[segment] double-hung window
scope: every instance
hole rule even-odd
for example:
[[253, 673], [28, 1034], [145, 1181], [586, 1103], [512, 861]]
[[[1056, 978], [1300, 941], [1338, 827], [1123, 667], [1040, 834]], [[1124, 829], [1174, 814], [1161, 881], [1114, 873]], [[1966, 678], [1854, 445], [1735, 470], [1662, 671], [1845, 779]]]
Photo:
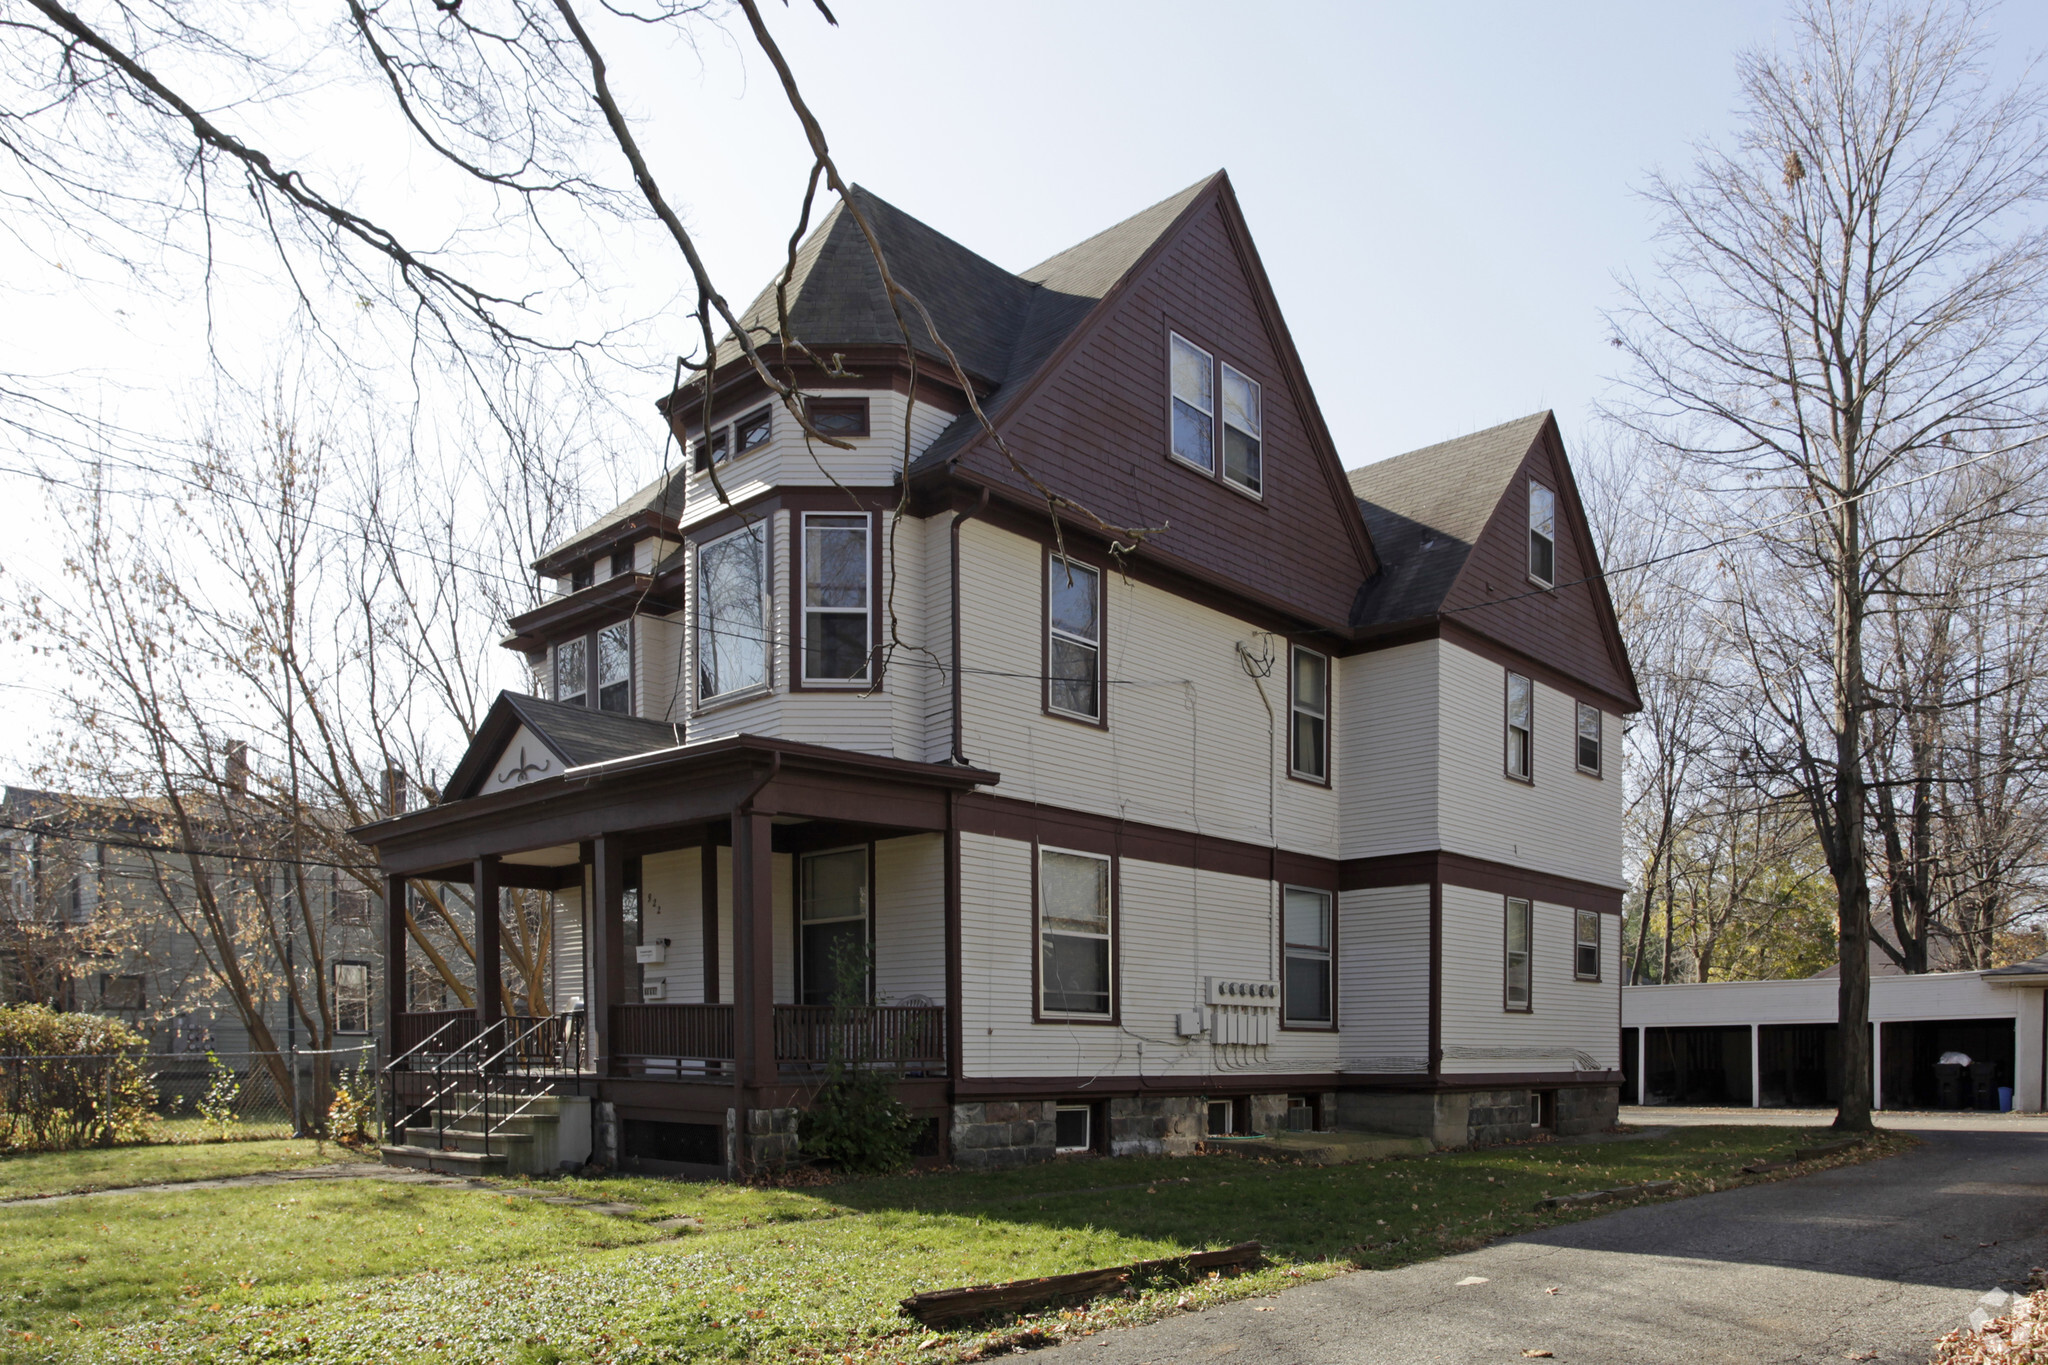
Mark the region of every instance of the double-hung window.
[[1225, 362], [1222, 367], [1222, 391], [1224, 428], [1223, 451], [1223, 476], [1227, 481], [1255, 495], [1262, 491], [1262, 405], [1260, 384]]
[[768, 641], [766, 621], [765, 531], [758, 523], [700, 546], [697, 555], [696, 643], [699, 703], [764, 685], [768, 680]]
[[1038, 858], [1041, 1014], [1106, 1018], [1112, 1014], [1111, 860], [1100, 856], [1042, 849]]
[[1209, 473], [1214, 471], [1214, 375], [1213, 356], [1176, 334], [1170, 334], [1171, 408], [1171, 450], [1175, 456]]
[[1071, 559], [1049, 558], [1048, 588], [1047, 706], [1053, 713], [1097, 723], [1101, 718], [1101, 578], [1098, 570]]
[[588, 686], [587, 669], [586, 636], [559, 641], [554, 648], [554, 700], [567, 704], [584, 705]]
[[1555, 500], [1552, 490], [1532, 481], [1529, 485], [1529, 578], [1547, 587], [1555, 583]]
[[1597, 706], [1577, 703], [1577, 728], [1576, 757], [1579, 770], [1598, 776], [1602, 773], [1603, 712]]
[[1575, 951], [1574, 966], [1576, 978], [1582, 980], [1599, 980], [1600, 974], [1601, 915], [1594, 911], [1578, 909], [1575, 913]]
[[765, 406], [735, 420], [732, 430], [735, 456], [741, 455], [767, 444], [772, 432], [771, 408]]
[[332, 968], [336, 1032], [347, 1034], [369, 1033], [370, 1029], [370, 968], [366, 962], [337, 961]]
[[1509, 672], [1506, 676], [1505, 719], [1505, 772], [1511, 778], [1524, 781], [1532, 781], [1533, 685], [1529, 678]]
[[866, 681], [869, 676], [870, 576], [870, 519], [864, 514], [805, 514], [803, 518], [803, 573], [804, 583], [802, 665], [805, 682]]
[[1532, 907], [1528, 900], [1508, 898], [1505, 902], [1504, 964], [1504, 1007], [1511, 1011], [1527, 1011], [1531, 1009], [1530, 968], [1531, 959]]
[[598, 707], [605, 712], [626, 713], [631, 711], [630, 689], [631, 667], [631, 625], [623, 622], [602, 629], [597, 633]]
[[868, 987], [868, 860], [866, 847], [803, 855], [800, 872], [801, 922], [799, 953], [802, 975], [802, 1003], [809, 1005], [866, 1004]]
[[1332, 956], [1332, 900], [1327, 892], [1288, 886], [1283, 895], [1283, 926], [1284, 956], [1283, 1001], [1285, 1022], [1291, 1025], [1324, 1026], [1333, 1023]]
[[1294, 646], [1292, 654], [1290, 765], [1296, 776], [1319, 782], [1328, 781], [1329, 699], [1329, 660], [1324, 654]]

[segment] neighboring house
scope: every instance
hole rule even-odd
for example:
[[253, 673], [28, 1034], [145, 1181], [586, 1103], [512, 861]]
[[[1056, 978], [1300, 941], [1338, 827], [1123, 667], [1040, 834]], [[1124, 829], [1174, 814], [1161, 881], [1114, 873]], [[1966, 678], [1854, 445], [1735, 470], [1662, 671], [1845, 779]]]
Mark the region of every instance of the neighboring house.
[[[745, 314], [773, 362], [810, 392], [809, 419], [852, 449], [810, 442], [728, 343], [719, 355], [707, 432], [700, 388], [661, 403], [688, 457], [538, 562], [557, 595], [509, 623], [538, 695], [502, 694], [435, 806], [358, 829], [391, 876], [550, 890], [560, 908], [556, 1005], [588, 1020], [578, 1072], [558, 1084], [599, 1104], [599, 1153], [656, 1166], [745, 1167], [778, 1154], [832, 1047], [897, 1065], [900, 1093], [953, 1162], [990, 1166], [1076, 1152], [1187, 1152], [1202, 1136], [1297, 1125], [1424, 1133], [1447, 1145], [1611, 1125], [1617, 1101], [1622, 876], [1620, 730], [1638, 697], [1555, 420], [1543, 413], [1345, 474], [1227, 180], [1221, 173], [1016, 275], [857, 189], [895, 275], [926, 304], [988, 417], [1038, 482], [1114, 524], [1152, 530], [1121, 553], [1075, 512], [1059, 518], [984, 431], [930, 337], [907, 352], [860, 233], [842, 205], [803, 244], [787, 294], [792, 347], [778, 346], [772, 292]], [[394, 1054], [448, 1022], [394, 1005]], [[850, 972], [857, 1009], [830, 1008]]]
[[[41, 1003], [120, 1018], [138, 1028], [153, 1053], [245, 1053], [252, 1047], [246, 1026], [207, 965], [206, 935], [191, 930], [197, 912], [188, 859], [147, 804], [8, 787], [0, 792], [0, 855], [7, 873], [0, 901], [0, 1001]], [[306, 872], [315, 902], [313, 931], [294, 925], [283, 948], [301, 968], [316, 959], [308, 938], [318, 932], [338, 1048], [372, 1042], [381, 1026], [381, 913], [355, 879], [324, 866]], [[252, 877], [267, 877], [269, 894], [281, 902], [291, 884], [282, 865], [209, 846], [204, 863], [235, 926], [264, 1020], [279, 1048], [316, 1045], [286, 1010], [276, 951], [263, 940]]]
[[[1809, 978], [1629, 986], [1622, 990], [1624, 1097], [1630, 1103], [1834, 1108], [1841, 1095], [1841, 1070], [1836, 1048], [1839, 971], [1831, 967]], [[1885, 1109], [1986, 1108], [2003, 1088], [2013, 1109], [2041, 1111], [2048, 1080], [2048, 1038], [2043, 1003], [2048, 984], [2048, 956], [1989, 970], [1905, 974], [1873, 951], [1869, 1004], [1874, 1105]], [[1944, 1091], [1940, 1062], [1956, 1052], [1971, 1058], [1982, 1093]]]

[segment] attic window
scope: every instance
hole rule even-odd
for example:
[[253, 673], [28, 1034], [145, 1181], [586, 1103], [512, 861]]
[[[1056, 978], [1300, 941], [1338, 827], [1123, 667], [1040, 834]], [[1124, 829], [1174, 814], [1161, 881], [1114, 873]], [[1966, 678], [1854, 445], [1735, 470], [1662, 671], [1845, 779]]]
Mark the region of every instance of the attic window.
[[765, 406], [738, 419], [733, 426], [735, 455], [741, 455], [767, 444], [772, 433], [772, 416], [770, 407]]
[[1532, 481], [1529, 485], [1529, 577], [1545, 587], [1553, 586], [1555, 579], [1554, 495], [1550, 489]]
[[806, 415], [812, 427], [820, 434], [840, 438], [857, 438], [870, 436], [869, 400], [862, 398], [809, 399], [806, 405]]
[[571, 572], [571, 591], [578, 591], [591, 586], [594, 582], [594, 564], [587, 563], [576, 567]]
[[613, 552], [610, 558], [610, 577], [616, 577], [628, 574], [632, 571], [633, 563], [633, 553], [631, 549], [622, 549]]
[[1262, 485], [1262, 414], [1261, 385], [1226, 363], [1222, 366], [1223, 430], [1223, 477], [1229, 482], [1255, 495], [1260, 493]]
[[1210, 354], [1176, 334], [1170, 334], [1171, 424], [1171, 448], [1173, 455], [1209, 473], [1214, 471], [1214, 388], [1213, 359]]
[[692, 448], [692, 469], [698, 472], [706, 471], [713, 463], [724, 463], [730, 456], [730, 428], [721, 427], [711, 433], [709, 440], [699, 439]]

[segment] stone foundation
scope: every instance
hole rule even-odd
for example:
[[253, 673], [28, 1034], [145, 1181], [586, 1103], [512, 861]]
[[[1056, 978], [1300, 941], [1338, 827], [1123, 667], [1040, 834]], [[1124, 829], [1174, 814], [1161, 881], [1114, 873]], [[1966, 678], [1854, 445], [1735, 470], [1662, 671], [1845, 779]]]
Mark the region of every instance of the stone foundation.
[[1207, 1129], [1206, 1097], [1162, 1097], [1144, 1096], [1113, 1099], [1106, 1104], [1109, 1112], [1109, 1148], [1111, 1155], [1181, 1156], [1192, 1155]]
[[774, 1169], [788, 1164], [797, 1158], [799, 1147], [797, 1124], [801, 1110], [794, 1107], [745, 1110], [746, 1130], [742, 1137], [745, 1169], [756, 1172]]
[[[1337, 1126], [1342, 1129], [1422, 1136], [1440, 1149], [1485, 1146], [1528, 1139], [1536, 1133], [1537, 1090], [1517, 1088], [1448, 1092], [1369, 1093], [1345, 1092], [1337, 1095]], [[1562, 1138], [1605, 1130], [1617, 1121], [1619, 1094], [1615, 1086], [1571, 1086], [1545, 1092], [1556, 1096], [1551, 1131]]]
[[953, 1105], [950, 1134], [953, 1165], [969, 1169], [996, 1169], [1052, 1159], [1056, 1153], [1055, 1105], [1049, 1101], [991, 1101]]

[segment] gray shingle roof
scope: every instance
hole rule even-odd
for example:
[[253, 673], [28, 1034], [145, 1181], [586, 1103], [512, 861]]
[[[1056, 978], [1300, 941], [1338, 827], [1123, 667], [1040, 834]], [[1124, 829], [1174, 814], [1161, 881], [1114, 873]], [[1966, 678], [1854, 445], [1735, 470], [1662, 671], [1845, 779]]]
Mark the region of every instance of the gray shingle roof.
[[670, 447], [670, 469], [636, 491], [619, 504], [547, 549], [540, 557], [540, 562], [545, 562], [563, 551], [640, 513], [657, 512], [670, 518], [679, 517], [684, 508], [688, 468], [681, 452]]
[[572, 766], [628, 757], [674, 746], [679, 743], [675, 727], [662, 722], [509, 692], [500, 693], [500, 700]]
[[1350, 471], [1348, 475], [1383, 571], [1363, 587], [1353, 610], [1352, 625], [1359, 627], [1386, 625], [1432, 615], [1438, 610], [1511, 480], [1551, 415], [1546, 411]]

